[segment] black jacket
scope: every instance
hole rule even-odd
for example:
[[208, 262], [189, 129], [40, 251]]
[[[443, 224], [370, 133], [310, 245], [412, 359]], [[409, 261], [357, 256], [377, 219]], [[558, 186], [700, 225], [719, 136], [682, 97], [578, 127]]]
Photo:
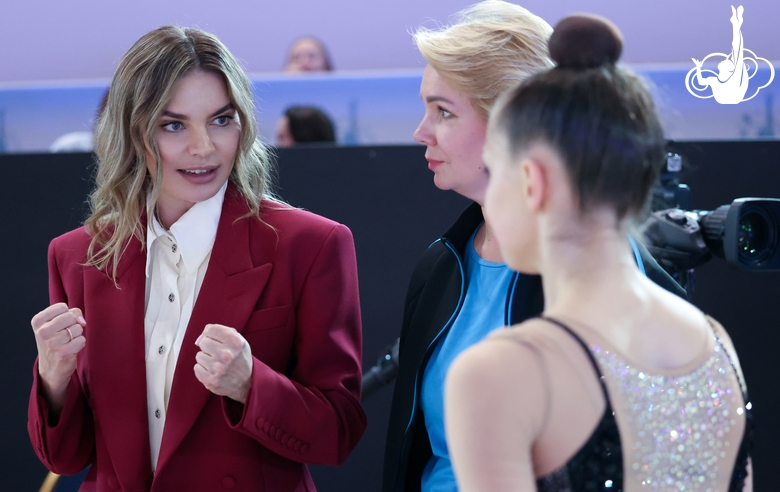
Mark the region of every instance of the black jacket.
[[[432, 454], [430, 443], [422, 414], [419, 397], [423, 372], [437, 340], [447, 334], [462, 305], [466, 288], [463, 273], [463, 260], [468, 241], [483, 219], [481, 205], [472, 203], [450, 229], [427, 249], [413, 272], [407, 292], [399, 350], [399, 370], [395, 386], [385, 450], [382, 492], [420, 491], [422, 473]], [[542, 281], [539, 276], [514, 273], [506, 299], [504, 318], [507, 325], [513, 325], [540, 314], [543, 309]], [[645, 248], [638, 246], [647, 275], [659, 285], [685, 298], [685, 292], [652, 258]]]

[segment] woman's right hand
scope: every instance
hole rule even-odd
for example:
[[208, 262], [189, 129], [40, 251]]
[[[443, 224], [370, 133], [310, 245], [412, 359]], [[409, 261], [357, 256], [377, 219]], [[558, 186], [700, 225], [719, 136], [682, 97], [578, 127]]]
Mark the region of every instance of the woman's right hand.
[[71, 376], [76, 369], [77, 355], [86, 345], [83, 329], [86, 323], [79, 308], [70, 308], [64, 303], [57, 303], [52, 305], [35, 315], [31, 322], [35, 337], [38, 351], [38, 370], [43, 386], [44, 396], [49, 404], [51, 412], [58, 413], [64, 404], [66, 393]]

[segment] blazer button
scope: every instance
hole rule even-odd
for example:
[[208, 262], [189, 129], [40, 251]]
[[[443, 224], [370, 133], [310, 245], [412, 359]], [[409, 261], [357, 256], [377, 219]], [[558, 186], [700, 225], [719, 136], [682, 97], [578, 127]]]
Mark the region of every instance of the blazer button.
[[117, 476], [112, 475], [108, 477], [107, 481], [109, 486], [114, 489], [119, 489], [120, 487], [119, 483], [116, 477]]
[[226, 489], [230, 490], [234, 489], [236, 485], [236, 481], [231, 477], [228, 476], [223, 478], [221, 482], [224, 489]]

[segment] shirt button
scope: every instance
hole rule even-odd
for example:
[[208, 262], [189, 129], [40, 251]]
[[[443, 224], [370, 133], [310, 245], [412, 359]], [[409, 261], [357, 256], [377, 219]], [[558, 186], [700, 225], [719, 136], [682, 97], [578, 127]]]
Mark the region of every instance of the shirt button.
[[156, 409], [154, 414], [157, 419], [161, 418], [161, 411], [158, 409]]
[[177, 249], [177, 245], [175, 244], [173, 244], [171, 249], [172, 251], [172, 253], [176, 253]]
[[168, 299], [170, 302], [174, 302], [175, 298], [175, 295], [172, 293], [170, 293], [168, 297]]
[[165, 350], [164, 346], [161, 345], [158, 349], [158, 354], [162, 355], [163, 354]]

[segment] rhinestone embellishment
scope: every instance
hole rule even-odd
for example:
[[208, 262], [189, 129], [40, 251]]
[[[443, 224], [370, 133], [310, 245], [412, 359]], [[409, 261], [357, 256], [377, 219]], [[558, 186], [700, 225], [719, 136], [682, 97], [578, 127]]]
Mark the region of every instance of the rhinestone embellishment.
[[734, 388], [734, 374], [729, 358], [718, 341], [712, 355], [705, 363], [686, 375], [673, 377], [648, 374], [628, 364], [614, 353], [599, 346], [593, 346], [592, 351], [602, 368], [610, 387], [618, 387], [625, 397], [623, 411], [632, 429], [636, 432], [636, 443], [623, 443], [623, 449], [633, 449], [632, 459], [626, 462], [626, 474], [632, 474], [647, 490], [715, 490], [719, 470], [728, 470], [732, 464], [725, 462], [728, 447], [740, 445], [723, 439], [739, 421], [745, 418], [741, 395]]

